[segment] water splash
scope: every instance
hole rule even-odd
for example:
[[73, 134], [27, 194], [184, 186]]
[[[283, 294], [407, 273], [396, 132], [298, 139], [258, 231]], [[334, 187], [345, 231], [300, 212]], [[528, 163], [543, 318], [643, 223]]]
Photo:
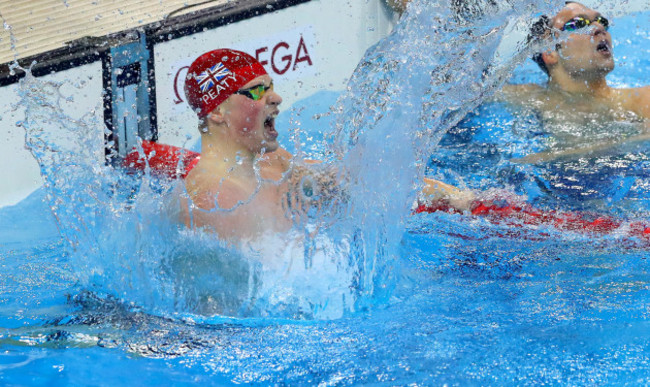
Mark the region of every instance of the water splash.
[[[184, 230], [177, 222], [178, 198], [174, 191], [175, 182], [159, 179], [147, 173], [141, 176], [127, 175], [121, 170], [112, 168], [115, 152], [104, 153], [104, 124], [90, 112], [78, 118], [66, 113], [65, 104], [75, 103], [61, 91], [65, 88], [83, 86], [64, 82], [50, 82], [35, 78], [28, 69], [27, 75], [20, 83], [21, 104], [26, 106], [25, 120], [21, 124], [26, 132], [26, 145], [39, 163], [47, 192], [47, 198], [62, 235], [68, 242], [70, 265], [81, 286], [99, 295], [112, 296], [145, 308], [147, 312], [168, 316], [191, 314], [202, 316], [274, 317], [303, 319], [340, 317], [346, 310], [353, 309], [354, 299], [350, 291], [349, 267], [338, 265], [333, 257], [341, 257], [344, 245], [335, 245], [321, 237], [303, 238], [302, 229], [281, 238], [273, 238], [236, 249], [206, 233]], [[305, 230], [312, 230], [308, 224], [301, 223]]]
[[544, 1], [499, 1], [488, 0], [471, 2], [413, 1], [402, 20], [391, 35], [369, 50], [357, 68], [348, 87], [348, 92], [338, 103], [339, 120], [332, 136], [335, 147], [329, 157], [338, 161], [344, 170], [343, 179], [349, 182], [350, 202], [341, 225], [342, 233], [353, 232], [353, 243], [360, 275], [360, 290], [369, 303], [386, 303], [399, 268], [399, 247], [413, 200], [419, 188], [425, 162], [433, 152], [442, 134], [502, 85], [516, 65], [529, 55], [525, 35], [512, 43], [511, 54], [497, 56], [506, 31], [509, 25], [532, 20], [534, 15], [550, 9], [552, 4]]
[[[0, 20], [2, 20], [4, 30], [9, 33], [10, 44], [10, 48], [13, 53], [14, 59], [14, 65], [17, 65], [17, 61], [19, 54], [17, 48], [17, 40], [13, 32], [13, 28], [7, 21], [4, 16], [0, 12]], [[13, 66], [10, 70], [10, 75], [15, 75]]]
[[547, 6], [542, 1], [479, 1], [469, 4], [415, 1], [393, 33], [369, 51], [356, 70], [345, 96], [338, 102], [339, 123], [331, 136], [333, 145], [328, 160], [338, 167], [341, 181], [346, 185], [346, 199], [297, 222], [292, 233], [257, 246], [236, 250], [206, 234], [178, 230], [172, 183], [149, 176], [128, 176], [110, 167], [116, 154], [104, 155], [104, 125], [89, 114], [72, 119], [60, 107], [70, 102], [60, 91], [63, 84], [39, 80], [29, 75], [21, 82], [22, 101], [27, 108], [25, 126], [27, 146], [40, 164], [51, 205], [62, 234], [69, 242], [71, 264], [82, 285], [96, 293], [110, 295], [146, 308], [147, 312], [176, 316], [185, 314], [296, 318], [337, 318], [350, 311], [387, 304], [400, 269], [399, 246], [428, 154], [432, 153], [441, 134], [501, 85], [511, 69], [526, 56], [523, 43], [516, 48], [514, 54], [496, 63], [494, 58], [510, 19], [523, 20]]

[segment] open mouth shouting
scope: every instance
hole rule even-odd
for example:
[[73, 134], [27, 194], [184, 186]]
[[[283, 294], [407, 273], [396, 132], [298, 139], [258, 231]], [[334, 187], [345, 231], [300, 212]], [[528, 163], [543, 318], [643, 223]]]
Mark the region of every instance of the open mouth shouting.
[[609, 56], [613, 55], [612, 54], [612, 48], [610, 43], [606, 40], [602, 40], [597, 44], [596, 49], [596, 51], [600, 53]]
[[278, 112], [274, 112], [274, 113], [268, 115], [265, 120], [264, 123], [264, 127], [266, 135], [269, 140], [274, 140], [278, 137], [278, 133], [275, 127], [275, 120], [278, 114]]

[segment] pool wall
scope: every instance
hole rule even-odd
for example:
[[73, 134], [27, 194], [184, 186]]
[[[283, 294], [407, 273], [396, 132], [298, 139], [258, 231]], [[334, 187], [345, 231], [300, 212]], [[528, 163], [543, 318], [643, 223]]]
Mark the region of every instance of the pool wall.
[[[98, 149], [98, 157], [115, 152], [121, 157], [136, 144], [136, 137], [157, 140], [174, 145], [188, 145], [189, 139], [198, 139], [195, 117], [183, 100], [182, 80], [189, 62], [202, 53], [222, 46], [247, 51], [259, 59], [274, 78], [284, 99], [283, 108], [287, 109], [295, 102], [323, 90], [343, 91], [349, 76], [367, 48], [389, 32], [396, 17], [381, 0], [359, 2], [347, 0], [271, 0], [259, 1], [241, 0], [205, 10], [104, 37], [83, 39], [68, 43], [70, 47], [40, 54], [20, 61], [22, 67], [28, 67], [34, 61], [33, 74], [48, 81], [69, 83], [61, 90], [65, 97], [61, 112], [74, 118], [80, 112], [92, 112], [109, 129], [105, 139], [106, 149]], [[0, 97], [6, 102], [0, 109], [0, 126], [7, 135], [0, 145], [0, 162], [11, 167], [0, 170], [0, 177], [6, 182], [0, 189], [0, 206], [14, 205], [43, 184], [36, 161], [25, 147], [24, 129], [16, 124], [25, 119], [25, 104], [18, 104], [18, 81], [25, 73], [19, 68], [12, 70], [10, 64], [0, 65]]]

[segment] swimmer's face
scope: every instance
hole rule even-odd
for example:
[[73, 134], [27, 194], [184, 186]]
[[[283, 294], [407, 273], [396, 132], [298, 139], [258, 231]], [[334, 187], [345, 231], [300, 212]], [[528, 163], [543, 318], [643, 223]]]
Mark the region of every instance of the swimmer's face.
[[282, 102], [282, 98], [273, 90], [271, 76], [263, 75], [252, 80], [239, 89], [239, 93], [232, 94], [221, 106], [227, 126], [230, 130], [229, 135], [233, 136], [238, 143], [250, 152], [258, 154], [272, 152], [278, 149], [279, 145], [277, 140], [278, 136], [275, 126], [275, 118], [279, 112], [278, 105]]
[[601, 14], [579, 3], [568, 3], [552, 20], [552, 27], [556, 30], [563, 30], [566, 23], [577, 17], [586, 19], [593, 22], [587, 27], [575, 30], [568, 39], [562, 42], [558, 51], [559, 55], [558, 63], [571, 75], [582, 77], [601, 77], [613, 70], [614, 65], [611, 36], [604, 26], [596, 20]]

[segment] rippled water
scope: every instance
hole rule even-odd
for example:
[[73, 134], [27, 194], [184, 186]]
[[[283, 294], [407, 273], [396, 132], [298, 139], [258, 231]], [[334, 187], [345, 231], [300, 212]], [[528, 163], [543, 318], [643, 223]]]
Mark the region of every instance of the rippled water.
[[[53, 238], [2, 253], [3, 278], [2, 341], [2, 379], [14, 383], [130, 384], [185, 383], [201, 381], [218, 384], [227, 382], [356, 384], [369, 383], [406, 384], [415, 381], [424, 384], [547, 383], [575, 384], [648, 383], [647, 308], [649, 294], [647, 254], [644, 250], [621, 250], [619, 242], [610, 244], [578, 236], [553, 242], [489, 239], [473, 244], [434, 231], [444, 219], [423, 215], [413, 220], [422, 232], [415, 229], [403, 239], [403, 277], [387, 306], [333, 321], [246, 320], [198, 321], [196, 316], [165, 318], [145, 313], [138, 306], [84, 292], [76, 285], [62, 248], [63, 241]], [[451, 256], [440, 253], [451, 249], [465, 249]]]
[[[160, 207], [143, 205], [138, 198], [158, 197], [165, 187], [155, 184], [141, 186], [135, 199], [112, 187], [134, 183], [113, 171], [80, 162], [82, 169], [103, 178], [101, 187], [81, 172], [81, 183], [58, 169], [45, 169], [49, 185], [15, 207], [0, 208], [0, 298], [0, 380], [8, 384], [179, 384], [204, 383], [317, 384], [441, 384], [464, 385], [507, 384], [650, 384], [647, 328], [649, 292], [647, 245], [622, 233], [602, 235], [558, 231], [551, 226], [516, 226], [491, 223], [488, 219], [448, 213], [410, 215], [409, 207], [420, 175], [441, 134], [485, 98], [481, 91], [497, 87], [509, 65], [484, 75], [481, 62], [500, 40], [499, 27], [515, 13], [507, 7], [489, 10], [490, 21], [472, 28], [461, 19], [457, 30], [430, 23], [446, 15], [421, 1], [392, 37], [371, 50], [352, 81], [353, 92], [341, 98], [339, 107], [355, 120], [339, 123], [332, 138], [336, 147], [328, 156], [358, 168], [347, 170], [353, 204], [338, 214], [343, 224], [331, 231], [333, 237], [359, 236], [356, 272], [367, 282], [356, 290], [368, 294], [354, 311], [345, 311], [340, 318], [294, 311], [300, 300], [295, 298], [269, 315], [198, 313], [185, 291], [180, 298], [169, 278], [167, 257], [178, 256], [179, 237], [164, 216], [141, 217], [154, 214]], [[434, 61], [422, 60], [427, 52], [418, 51], [410, 68], [401, 59], [444, 38], [458, 50]], [[36, 117], [51, 106], [42, 101], [33, 105], [32, 121], [24, 124], [33, 133]], [[422, 36], [422, 41], [393, 52], [385, 50], [397, 41]], [[338, 286], [336, 279], [321, 280], [318, 288], [301, 300], [311, 301], [328, 286]], [[70, 124], [54, 123], [72, 134], [93, 125], [81, 120]], [[477, 59], [477, 68], [460, 69], [457, 64], [465, 53]], [[213, 243], [184, 239], [180, 240], [210, 252], [217, 248]], [[615, 82], [634, 84], [640, 75], [632, 71]], [[49, 146], [53, 144], [44, 130], [31, 138]], [[468, 167], [462, 179], [481, 181], [482, 176]], [[647, 25], [647, 13], [621, 25]], [[56, 162], [60, 154], [39, 146], [35, 148]], [[205, 267], [210, 266], [209, 253], [193, 257]], [[440, 27], [439, 36], [427, 36], [425, 26]], [[386, 138], [405, 137], [391, 149]], [[425, 137], [426, 142], [410, 141], [412, 132]], [[276, 306], [270, 298], [263, 305], [266, 313]], [[380, 159], [394, 169], [377, 168]], [[372, 287], [384, 285], [386, 289], [373, 294]], [[516, 76], [531, 77], [525, 67]], [[489, 167], [487, 157], [476, 169]], [[71, 207], [68, 197], [83, 203]], [[308, 289], [294, 283], [293, 292]], [[369, 188], [368, 179], [382, 182]], [[393, 195], [380, 195], [389, 186]], [[439, 77], [430, 82], [432, 68]], [[68, 166], [84, 158], [66, 160]], [[402, 100], [405, 91], [414, 98]], [[247, 292], [250, 281], [240, 286]], [[425, 75], [410, 75], [416, 69]]]

